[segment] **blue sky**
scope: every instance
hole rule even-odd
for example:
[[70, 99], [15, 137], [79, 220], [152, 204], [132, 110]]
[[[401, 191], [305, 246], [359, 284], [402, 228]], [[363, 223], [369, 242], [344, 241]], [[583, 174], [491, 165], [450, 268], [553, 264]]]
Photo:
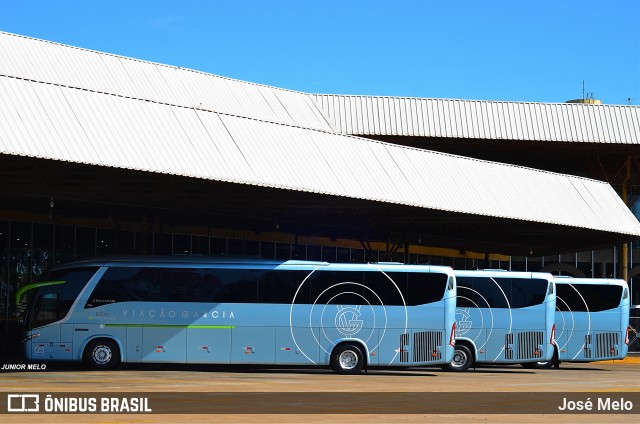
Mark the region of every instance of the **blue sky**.
[[558, 102], [582, 97], [582, 80], [586, 90], [607, 104], [640, 104], [640, 2], [636, 0], [603, 1], [579, 0], [496, 1], [364, 0], [283, 1], [147, 0], [74, 1], [68, 0], [0, 0], [0, 30], [111, 53], [199, 70], [228, 77], [312, 93], [353, 94], [491, 100]]

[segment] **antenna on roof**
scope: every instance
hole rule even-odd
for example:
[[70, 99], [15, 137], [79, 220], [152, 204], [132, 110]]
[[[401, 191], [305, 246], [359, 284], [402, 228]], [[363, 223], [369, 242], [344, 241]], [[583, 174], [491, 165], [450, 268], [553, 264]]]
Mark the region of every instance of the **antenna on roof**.
[[602, 104], [602, 101], [595, 98], [595, 96], [593, 92], [589, 92], [585, 94], [585, 80], [582, 80], [582, 97], [581, 99], [569, 100], [565, 103], [576, 103], [585, 104], [598, 105]]

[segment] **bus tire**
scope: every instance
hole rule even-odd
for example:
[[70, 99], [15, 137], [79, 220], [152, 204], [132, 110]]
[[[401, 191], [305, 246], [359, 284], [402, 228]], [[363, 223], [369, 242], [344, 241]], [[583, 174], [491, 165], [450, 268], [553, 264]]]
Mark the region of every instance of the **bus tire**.
[[330, 364], [332, 369], [339, 374], [359, 374], [364, 366], [364, 357], [360, 348], [354, 344], [344, 343], [335, 347], [333, 351], [332, 351]]
[[554, 348], [554, 355], [550, 361], [544, 361], [524, 363], [521, 364], [524, 368], [529, 369], [544, 369], [559, 368], [559, 363], [557, 351]]
[[468, 347], [462, 344], [456, 344], [453, 358], [451, 362], [445, 365], [446, 370], [451, 371], [458, 372], [462, 372], [468, 370], [473, 364], [474, 360], [471, 352]]
[[111, 370], [116, 368], [120, 361], [120, 353], [118, 345], [112, 339], [94, 339], [88, 343], [84, 351], [84, 361], [91, 369], [100, 370]]
[[538, 368], [541, 369], [549, 369], [554, 368], [558, 369], [559, 367], [560, 362], [558, 356], [558, 352], [554, 347], [554, 353], [551, 360], [547, 362], [538, 362]]

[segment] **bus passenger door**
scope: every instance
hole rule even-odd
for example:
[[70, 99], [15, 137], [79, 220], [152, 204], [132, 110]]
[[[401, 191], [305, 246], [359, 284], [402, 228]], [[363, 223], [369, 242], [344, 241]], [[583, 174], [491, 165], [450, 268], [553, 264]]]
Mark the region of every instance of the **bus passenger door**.
[[126, 326], [126, 344], [125, 348], [126, 362], [135, 363], [140, 363], [142, 360], [142, 352], [143, 330], [142, 326]]
[[[30, 359], [33, 361], [43, 361], [51, 359], [58, 360], [71, 359], [71, 339], [66, 340], [62, 340], [61, 329], [61, 325], [57, 321], [61, 319], [63, 311], [62, 304], [62, 293], [58, 290], [41, 290], [38, 294], [30, 315], [30, 327], [34, 328], [30, 333], [37, 336], [30, 340], [31, 346], [28, 346], [31, 355]], [[68, 335], [67, 331], [64, 335]]]
[[58, 343], [57, 350], [58, 350], [57, 357], [62, 360], [72, 360], [73, 348], [73, 342], [74, 324], [60, 324], [60, 343]]

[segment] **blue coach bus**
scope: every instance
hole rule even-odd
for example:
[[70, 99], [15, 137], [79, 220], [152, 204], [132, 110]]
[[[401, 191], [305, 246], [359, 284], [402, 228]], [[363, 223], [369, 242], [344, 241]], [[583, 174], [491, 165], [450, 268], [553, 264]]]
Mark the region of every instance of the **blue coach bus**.
[[80, 260], [54, 267], [44, 275], [43, 282], [23, 287], [16, 296], [25, 309], [25, 353], [30, 361], [84, 361], [94, 369], [113, 369], [121, 362], [138, 363], [308, 365], [329, 366], [338, 373], [355, 374], [370, 366], [416, 366], [450, 363], [454, 352], [456, 286], [453, 271], [448, 267], [389, 264], [334, 264], [302, 261], [224, 260], [197, 258], [132, 257], [124, 258]]
[[538, 367], [545, 368], [558, 367], [561, 362], [589, 362], [605, 360], [623, 359], [628, 354], [630, 300], [628, 284], [622, 279], [599, 279], [562, 277], [554, 276], [557, 291], [556, 314], [556, 352], [551, 361], [538, 363]]
[[555, 296], [553, 276], [549, 273], [515, 272], [500, 270], [481, 270], [479, 271], [455, 271], [457, 286], [457, 306], [456, 315], [457, 325], [454, 357], [451, 362], [444, 365], [445, 369], [452, 371], [464, 371], [476, 364], [496, 364], [535, 363], [552, 359], [553, 353]]

